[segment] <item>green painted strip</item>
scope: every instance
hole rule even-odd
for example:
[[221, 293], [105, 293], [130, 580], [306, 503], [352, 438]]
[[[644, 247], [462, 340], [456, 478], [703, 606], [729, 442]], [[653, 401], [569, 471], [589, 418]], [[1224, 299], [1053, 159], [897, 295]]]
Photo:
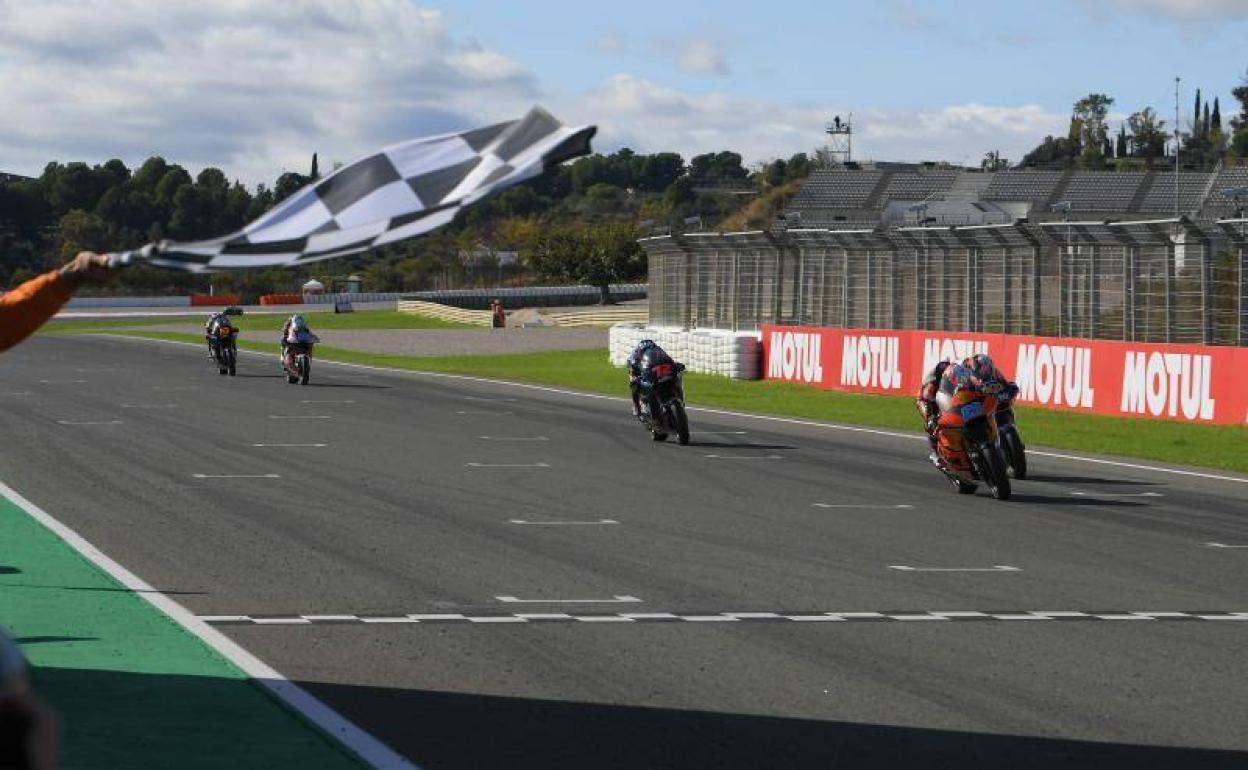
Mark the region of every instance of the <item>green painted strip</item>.
[[84, 558], [8, 500], [0, 496], [0, 620], [18, 640], [33, 667], [36, 691], [58, 711], [62, 721], [62, 766], [66, 768], [217, 768], [221, 767], [360, 768], [360, 764], [335, 743], [267, 695], [232, 664]]

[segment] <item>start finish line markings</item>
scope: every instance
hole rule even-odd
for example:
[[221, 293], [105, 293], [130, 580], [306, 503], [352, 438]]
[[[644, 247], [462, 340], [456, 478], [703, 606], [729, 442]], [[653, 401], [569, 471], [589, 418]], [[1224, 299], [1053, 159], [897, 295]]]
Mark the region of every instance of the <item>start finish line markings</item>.
[[282, 626], [316, 624], [428, 624], [450, 623], [471, 624], [521, 623], [528, 624], [558, 623], [682, 623], [731, 622], [778, 623], [887, 623], [944, 622], [950, 624], [973, 622], [1025, 622], [1038, 621], [1067, 622], [1248, 622], [1248, 612], [1109, 611], [1105, 612], [1079, 611], [918, 611], [859, 612], [825, 612], [803, 611], [677, 613], [666, 612], [572, 613], [554, 612], [466, 615], [459, 613], [372, 615], [337, 614], [270, 616], [229, 615], [203, 615], [197, 617], [208, 624]]

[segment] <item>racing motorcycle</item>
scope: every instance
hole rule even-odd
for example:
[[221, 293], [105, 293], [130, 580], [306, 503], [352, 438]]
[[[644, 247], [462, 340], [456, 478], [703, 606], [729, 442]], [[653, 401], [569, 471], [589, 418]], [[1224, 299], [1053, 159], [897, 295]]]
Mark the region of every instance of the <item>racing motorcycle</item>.
[[310, 365], [314, 343], [319, 340], [310, 332], [302, 331], [294, 334], [292, 339], [287, 342], [286, 354], [283, 363], [289, 384], [296, 384], [307, 385], [310, 377]]
[[1012, 401], [1001, 400], [998, 405], [995, 416], [999, 434], [1000, 443], [1008, 468], [1014, 479], [1021, 480], [1026, 478], [1027, 472], [1027, 461], [1025, 453], [1025, 448], [1016, 424]]
[[684, 403], [683, 380], [684, 365], [675, 363], [654, 364], [639, 381], [641, 420], [650, 432], [653, 440], [657, 442], [666, 441], [670, 433], [676, 433], [680, 445], [688, 445], [690, 438], [689, 428]]
[[943, 392], [937, 393], [937, 402], [941, 409], [937, 438], [937, 454], [944, 464], [938, 467], [960, 494], [974, 494], [980, 482], [986, 484], [993, 497], [1000, 500], [1008, 500], [1011, 495], [1011, 488], [1006, 457], [999, 442], [999, 431], [996, 419], [998, 412], [998, 397], [1004, 388], [1000, 383], [986, 383], [975, 385], [960, 385], [951, 395]]
[[210, 340], [213, 356], [213, 360], [217, 367], [220, 375], [235, 376], [237, 355], [236, 340], [238, 330], [231, 326], [220, 324], [214, 327], [210, 335]]

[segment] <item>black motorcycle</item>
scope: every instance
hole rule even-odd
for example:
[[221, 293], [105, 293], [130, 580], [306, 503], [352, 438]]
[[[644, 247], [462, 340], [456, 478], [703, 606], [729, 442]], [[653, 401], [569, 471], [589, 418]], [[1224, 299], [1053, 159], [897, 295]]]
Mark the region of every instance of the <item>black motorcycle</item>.
[[217, 367], [220, 375], [235, 376], [236, 372], [237, 351], [235, 338], [238, 330], [228, 326], [221, 325], [216, 327], [213, 334], [210, 338], [210, 343], [212, 350], [213, 360]]
[[691, 439], [684, 403], [683, 380], [684, 365], [674, 364], [656, 364], [639, 380], [641, 413], [641, 419], [650, 432], [653, 440], [659, 442], [666, 441], [670, 433], [676, 433], [680, 445], [687, 445]]

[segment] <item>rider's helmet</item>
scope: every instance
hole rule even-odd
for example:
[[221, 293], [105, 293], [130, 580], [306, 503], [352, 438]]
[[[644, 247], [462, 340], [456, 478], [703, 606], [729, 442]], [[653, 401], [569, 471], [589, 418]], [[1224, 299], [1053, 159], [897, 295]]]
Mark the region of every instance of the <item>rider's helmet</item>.
[[960, 387], [968, 384], [973, 380], [975, 376], [971, 369], [963, 364], [959, 363], [953, 363], [946, 367], [943, 373], [940, 384], [940, 389], [945, 392], [951, 394]]
[[308, 329], [308, 324], [302, 315], [296, 314], [290, 318], [290, 325], [291, 329], [298, 332], [307, 331]]
[[974, 376], [983, 382], [987, 382], [993, 380], [995, 376], [996, 368], [991, 358], [987, 354], [979, 353], [968, 358], [964, 363], [965, 367], [969, 369]]
[[655, 347], [657, 347], [657, 343], [651, 339], [644, 339], [639, 341], [636, 347], [637, 350], [643, 350]]

